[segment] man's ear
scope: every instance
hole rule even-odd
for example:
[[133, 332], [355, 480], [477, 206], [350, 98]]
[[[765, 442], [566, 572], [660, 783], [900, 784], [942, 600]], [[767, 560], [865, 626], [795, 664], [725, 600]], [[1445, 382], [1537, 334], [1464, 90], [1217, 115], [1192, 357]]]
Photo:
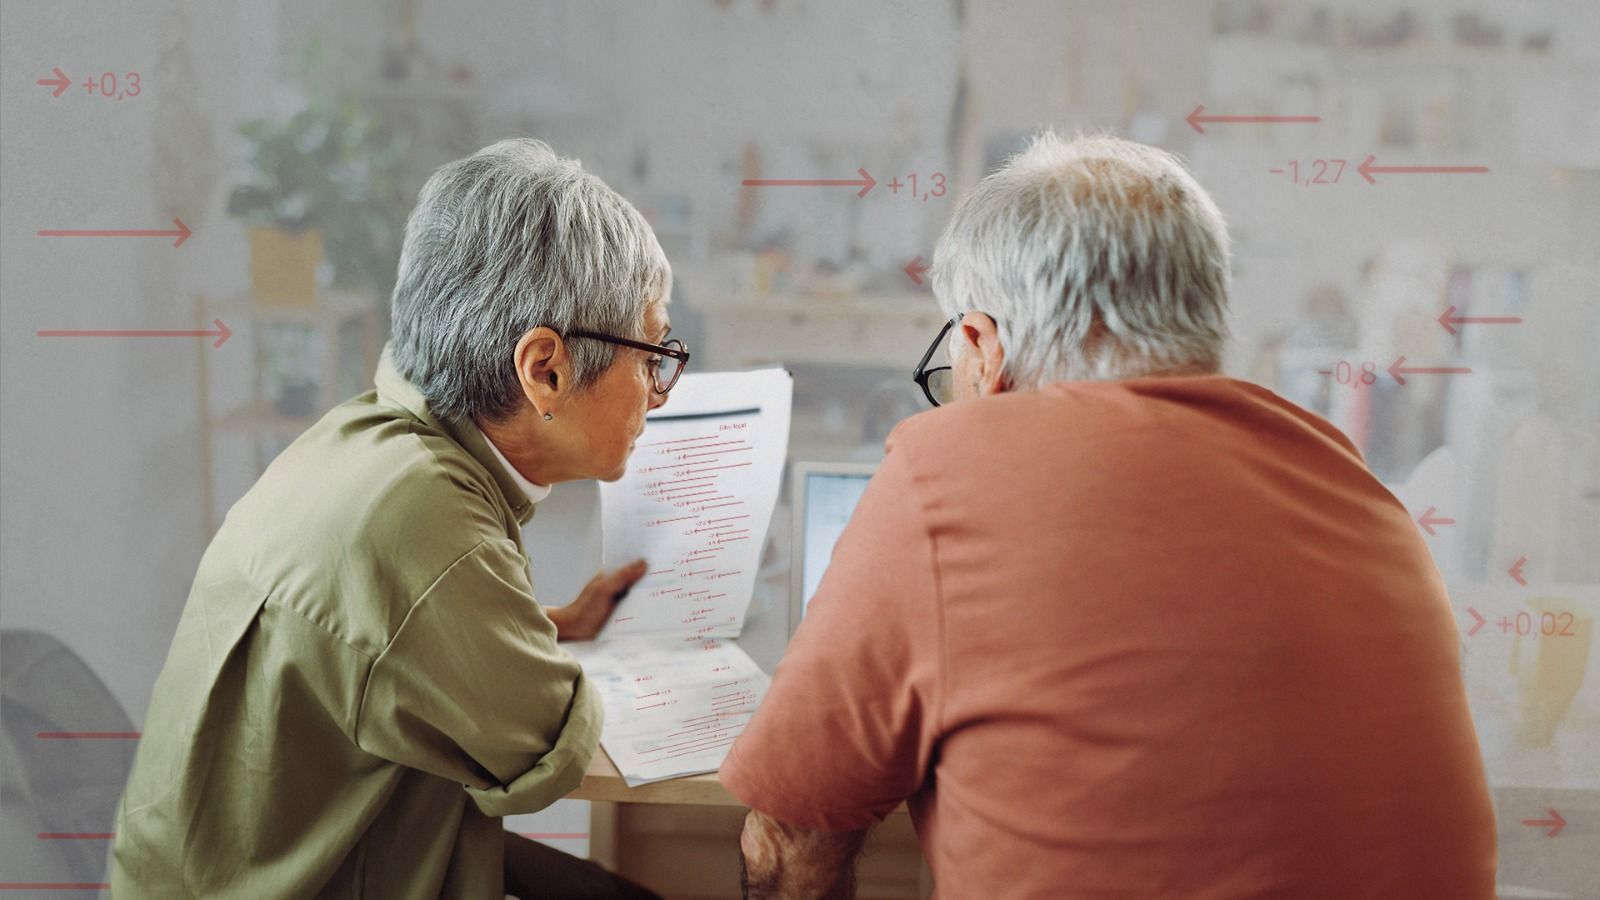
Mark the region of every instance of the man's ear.
[[571, 386], [571, 362], [562, 339], [553, 329], [541, 326], [528, 331], [519, 340], [514, 352], [514, 362], [523, 393], [537, 414], [551, 413], [564, 403]]
[[990, 316], [978, 311], [964, 314], [959, 324], [961, 339], [969, 345], [964, 351], [976, 354], [977, 366], [975, 372], [977, 382], [974, 393], [979, 396], [986, 396], [1007, 391], [1010, 386], [1005, 374], [1005, 350], [999, 339], [998, 326]]

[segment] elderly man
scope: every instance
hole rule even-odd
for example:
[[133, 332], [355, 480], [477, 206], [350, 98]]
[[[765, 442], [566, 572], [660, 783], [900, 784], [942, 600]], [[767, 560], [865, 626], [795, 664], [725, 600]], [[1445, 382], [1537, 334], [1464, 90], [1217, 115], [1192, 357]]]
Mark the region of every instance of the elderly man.
[[648, 895], [594, 867], [503, 832], [500, 817], [542, 809], [578, 785], [596, 748], [602, 716], [596, 692], [557, 639], [594, 636], [615, 601], [644, 571], [641, 563], [595, 576], [572, 605], [547, 611], [536, 602], [519, 531], [554, 482], [621, 477], [647, 411], [662, 404], [689, 354], [667, 335], [671, 270], [639, 212], [594, 177], [539, 142], [514, 139], [443, 167], [428, 181], [408, 222], [393, 303], [393, 339], [376, 374], [376, 390], [337, 407], [281, 454], [232, 510], [203, 557], [151, 704], [117, 825], [112, 886], [117, 897], [473, 898]]
[[752, 808], [741, 841], [749, 897], [849, 896], [853, 859], [868, 827], [906, 800], [942, 897], [1493, 897], [1494, 821], [1458, 666], [1458, 640], [1443, 585], [1405, 509], [1370, 475], [1352, 444], [1328, 424], [1265, 390], [1217, 374], [1224, 347], [1228, 239], [1212, 200], [1170, 154], [1110, 137], [1063, 141], [1047, 134], [965, 198], [936, 249], [935, 292], [950, 318], [949, 366], [926, 357], [917, 374], [934, 403], [956, 402], [902, 422], [849, 525], [761, 708], [721, 769], [722, 782]]

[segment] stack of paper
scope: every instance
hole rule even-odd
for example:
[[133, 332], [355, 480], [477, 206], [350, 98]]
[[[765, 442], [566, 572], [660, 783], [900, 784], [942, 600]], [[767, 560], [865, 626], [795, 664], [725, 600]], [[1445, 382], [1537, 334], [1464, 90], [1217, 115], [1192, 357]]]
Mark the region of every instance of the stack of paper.
[[618, 567], [643, 556], [651, 567], [619, 605], [597, 641], [568, 645], [600, 690], [607, 710], [602, 745], [630, 786], [715, 770], [763, 697], [769, 679], [742, 650], [728, 640], [742, 631], [766, 534], [777, 499], [788, 440], [793, 379], [776, 369], [741, 373], [685, 374], [674, 389], [671, 402], [649, 417], [624, 478], [601, 487], [605, 566]]

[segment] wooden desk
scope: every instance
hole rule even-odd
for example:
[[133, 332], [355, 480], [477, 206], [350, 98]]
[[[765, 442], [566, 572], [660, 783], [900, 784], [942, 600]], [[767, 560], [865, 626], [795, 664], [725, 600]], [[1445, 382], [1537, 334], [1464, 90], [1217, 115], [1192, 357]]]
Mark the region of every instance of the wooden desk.
[[[722, 786], [715, 772], [629, 787], [603, 748], [597, 750], [581, 785], [567, 797], [592, 801], [590, 820], [590, 857], [610, 869], [636, 879], [670, 896], [737, 897], [739, 830], [746, 812], [742, 804]], [[931, 875], [922, 861], [906, 806], [902, 803], [868, 840], [871, 852], [858, 868], [862, 897], [928, 897], [932, 889]], [[628, 854], [622, 854], [624, 839], [632, 846]], [[670, 807], [697, 807], [680, 810]]]
[[629, 788], [613, 763], [603, 749], [598, 749], [579, 788], [570, 794], [568, 798], [617, 803], [639, 803], [742, 807], [742, 803], [723, 787], [715, 772], [647, 784]]

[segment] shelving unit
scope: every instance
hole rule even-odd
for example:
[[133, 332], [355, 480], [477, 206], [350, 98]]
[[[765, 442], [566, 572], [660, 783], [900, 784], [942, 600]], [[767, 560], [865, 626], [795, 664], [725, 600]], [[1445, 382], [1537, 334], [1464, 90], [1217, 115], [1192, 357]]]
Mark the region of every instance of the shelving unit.
[[[265, 447], [269, 440], [281, 447], [290, 442], [333, 406], [368, 387], [379, 353], [380, 304], [375, 296], [363, 293], [327, 291], [313, 304], [299, 306], [265, 303], [247, 294], [222, 297], [197, 296], [198, 322], [219, 319], [237, 334], [231, 339], [249, 341], [252, 346], [248, 399], [220, 410], [214, 409], [214, 355], [227, 349], [214, 349], [209, 342], [196, 342], [202, 458], [202, 495], [205, 535], [212, 535], [219, 523], [217, 500], [216, 444], [223, 435], [238, 435], [249, 440], [253, 455], [252, 478], [264, 470], [272, 454]], [[286, 414], [267, 394], [266, 374], [270, 352], [263, 337], [267, 327], [300, 326], [309, 329], [320, 343], [323, 363], [317, 376], [316, 398], [309, 414]]]

